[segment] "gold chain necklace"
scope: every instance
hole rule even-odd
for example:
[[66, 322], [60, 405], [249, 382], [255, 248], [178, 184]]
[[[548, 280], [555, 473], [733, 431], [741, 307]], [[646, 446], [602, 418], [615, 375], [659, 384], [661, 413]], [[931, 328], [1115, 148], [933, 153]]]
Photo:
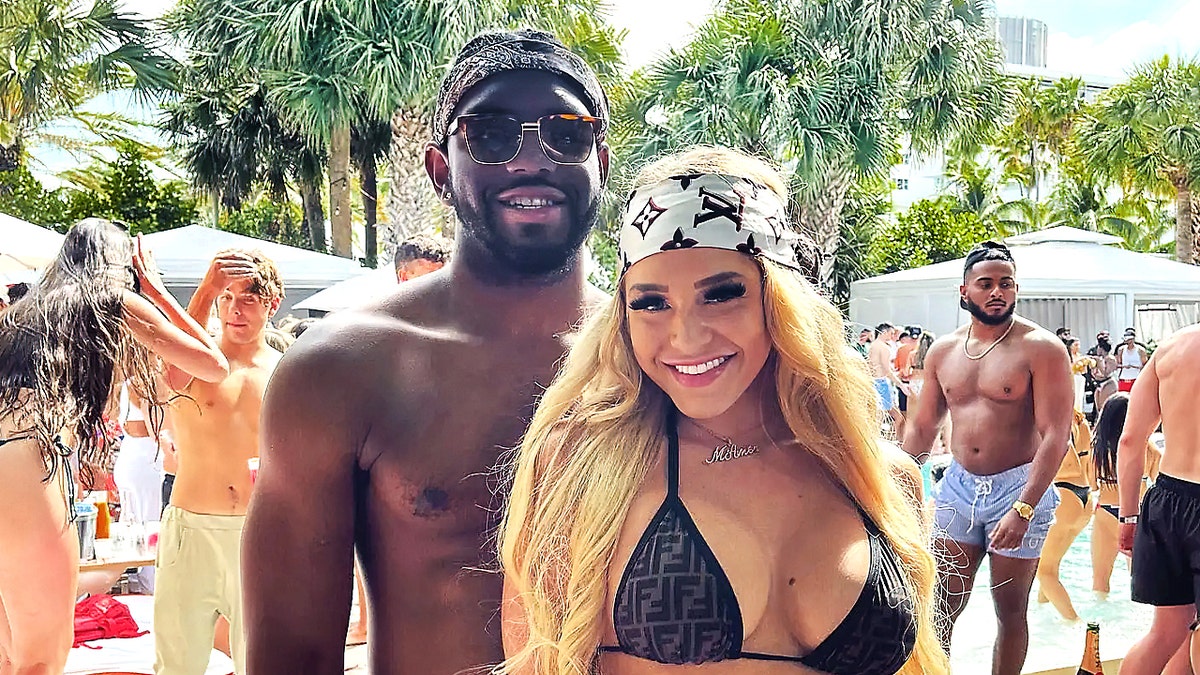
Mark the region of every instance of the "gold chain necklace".
[[761, 451], [758, 445], [739, 445], [729, 438], [718, 434], [696, 420], [687, 418], [707, 433], [723, 442], [714, 448], [712, 456], [705, 460], [706, 464], [729, 461], [760, 453]]
[[970, 354], [967, 348], [968, 343], [971, 338], [971, 331], [974, 323], [968, 325], [968, 332], [965, 340], [963, 344], [964, 355], [971, 360], [980, 360], [986, 356], [990, 352], [1007, 337], [1015, 325], [1015, 319], [1013, 319], [1004, 333], [995, 341], [985, 349], [982, 353], [977, 356]]

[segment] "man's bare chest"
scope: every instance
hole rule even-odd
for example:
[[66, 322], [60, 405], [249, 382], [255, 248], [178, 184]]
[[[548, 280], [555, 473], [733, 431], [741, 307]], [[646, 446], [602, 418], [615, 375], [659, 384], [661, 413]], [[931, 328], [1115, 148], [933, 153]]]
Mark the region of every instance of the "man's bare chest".
[[1032, 381], [1030, 367], [1025, 359], [1003, 353], [990, 354], [981, 359], [970, 359], [960, 352], [948, 355], [938, 367], [938, 379], [948, 404], [952, 410], [956, 403], [965, 404], [985, 399], [1000, 403], [1014, 403], [1024, 400], [1030, 393]]
[[369, 493], [397, 517], [424, 520], [449, 518], [481, 522], [500, 509], [499, 495], [508, 468], [535, 411], [538, 400], [552, 380], [562, 350], [519, 348], [492, 351], [487, 354], [435, 354], [430, 360], [438, 365], [436, 378], [422, 382], [398, 380], [392, 397], [398, 413], [390, 416], [386, 410], [377, 410], [364, 446], [360, 466]]

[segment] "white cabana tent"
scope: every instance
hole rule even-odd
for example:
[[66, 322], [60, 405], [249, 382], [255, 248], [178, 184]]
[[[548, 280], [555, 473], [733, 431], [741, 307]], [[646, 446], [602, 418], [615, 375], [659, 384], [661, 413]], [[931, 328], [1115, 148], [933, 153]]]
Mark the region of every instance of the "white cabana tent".
[[[1160, 340], [1178, 328], [1200, 320], [1200, 267], [1179, 263], [1163, 257], [1129, 251], [1113, 245], [1121, 242], [1118, 237], [1062, 226], [1006, 239], [1016, 262], [1019, 288], [1017, 312], [1052, 330], [1062, 326], [1070, 327], [1086, 348], [1092, 345], [1096, 332], [1105, 328], [1117, 336], [1125, 327], [1136, 326], [1141, 341]], [[872, 326], [885, 321], [899, 325], [918, 324], [940, 336], [967, 322], [969, 313], [959, 307], [959, 287], [962, 282], [963, 258], [857, 281], [851, 285], [850, 313], [853, 323]]]
[[345, 280], [321, 291], [294, 305], [293, 310], [308, 311], [310, 316], [322, 316], [327, 313], [334, 312], [365, 304], [381, 298], [396, 289], [398, 284], [395, 269], [389, 265]]
[[203, 226], [192, 225], [143, 236], [143, 241], [152, 252], [167, 288], [185, 305], [207, 271], [213, 258], [219, 251], [230, 248], [257, 249], [275, 262], [283, 278], [286, 296], [276, 316], [286, 316], [295, 304], [332, 285], [363, 273], [365, 269], [355, 260], [328, 255]]
[[37, 271], [49, 264], [58, 253], [65, 237], [54, 231], [28, 222], [7, 214], [0, 213], [0, 283], [15, 283], [20, 281], [31, 282], [39, 276]]

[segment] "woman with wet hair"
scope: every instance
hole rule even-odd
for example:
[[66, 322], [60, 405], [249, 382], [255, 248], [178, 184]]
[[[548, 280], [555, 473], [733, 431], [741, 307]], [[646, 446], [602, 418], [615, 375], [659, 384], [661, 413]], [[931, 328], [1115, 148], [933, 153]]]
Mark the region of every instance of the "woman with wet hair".
[[707, 674], [946, 674], [947, 658], [936, 638], [933, 613], [934, 563], [918, 517], [920, 474], [909, 457], [880, 443], [878, 401], [866, 363], [846, 342], [840, 313], [806, 280], [812, 246], [790, 227], [785, 183], [774, 169], [759, 159], [727, 149], [699, 147], [663, 159], [643, 169], [627, 202], [619, 241], [624, 270], [615, 296], [581, 330], [560, 373], [544, 395], [515, 459], [510, 502], [499, 540], [506, 587], [502, 616], [508, 673], [540, 675], [578, 673], [656, 674], [703, 663]]
[[103, 416], [122, 380], [156, 412], [164, 400], [155, 386], [158, 358], [200, 378], [216, 382], [228, 375], [228, 364], [216, 345], [166, 291], [138, 241], [135, 248], [126, 232], [107, 221], [89, 218], [71, 227], [56, 258], [29, 294], [0, 316], [0, 473], [6, 481], [5, 515], [0, 520], [0, 672], [62, 672], [73, 638], [73, 615], [80, 550], [74, 519], [75, 473], [81, 467], [106, 465], [109, 451]]

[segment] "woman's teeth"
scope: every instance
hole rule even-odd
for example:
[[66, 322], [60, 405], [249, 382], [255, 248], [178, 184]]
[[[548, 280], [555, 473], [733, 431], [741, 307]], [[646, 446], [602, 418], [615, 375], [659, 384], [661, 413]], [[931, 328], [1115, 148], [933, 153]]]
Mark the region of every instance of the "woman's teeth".
[[691, 365], [676, 365], [672, 367], [684, 374], [693, 375], [699, 375], [709, 371], [719, 366], [728, 360], [729, 356], [724, 356], [701, 364]]

